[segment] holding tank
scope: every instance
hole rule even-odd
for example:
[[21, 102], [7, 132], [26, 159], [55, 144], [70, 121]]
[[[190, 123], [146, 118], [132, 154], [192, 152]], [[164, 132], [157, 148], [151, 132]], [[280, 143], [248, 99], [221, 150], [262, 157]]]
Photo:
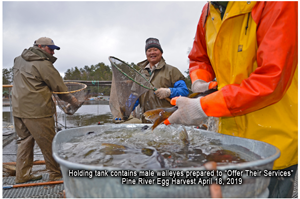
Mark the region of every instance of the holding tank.
[[[142, 130], [145, 124], [122, 124], [112, 125], [92, 126], [63, 130], [56, 135], [53, 144], [53, 153], [54, 157], [61, 167], [67, 197], [102, 197], [106, 198], [113, 197], [130, 197], [143, 198], [148, 197], [152, 198], [159, 197], [210, 197], [209, 188], [211, 184], [217, 183], [221, 184], [223, 197], [268, 197], [269, 178], [263, 175], [264, 171], [272, 170], [273, 164], [280, 154], [277, 148], [269, 144], [253, 140], [224, 135], [212, 132], [186, 127], [186, 136], [181, 126], [175, 127], [159, 126], [153, 131], [149, 130]], [[213, 171], [206, 170], [203, 164], [209, 161], [217, 162], [217, 170]], [[260, 172], [259, 176], [251, 172]], [[72, 153], [68, 152], [69, 148]]]

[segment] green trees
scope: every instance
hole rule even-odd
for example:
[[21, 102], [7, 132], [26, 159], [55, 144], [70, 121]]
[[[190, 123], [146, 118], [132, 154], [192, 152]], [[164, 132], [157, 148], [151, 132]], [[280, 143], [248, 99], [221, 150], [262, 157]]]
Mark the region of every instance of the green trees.
[[[3, 74], [2, 80], [2, 84], [5, 85], [10, 85], [12, 82], [12, 68], [8, 69], [4, 68], [3, 70], [2, 68], [2, 76]], [[8, 97], [10, 90], [9, 92], [9, 88], [3, 88], [3, 96]]]
[[81, 80], [92, 81], [92, 83], [96, 86], [90, 86], [86, 89], [89, 89], [92, 96], [98, 96], [99, 94], [108, 95], [110, 94], [110, 87], [106, 86], [105, 87], [101, 86], [99, 86], [98, 81], [111, 81], [112, 79], [112, 72], [110, 66], [106, 65], [102, 62], [99, 63], [95, 65], [87, 66], [87, 65], [82, 68], [78, 68], [76, 65], [74, 68], [68, 69], [65, 73], [64, 80]]
[[77, 67], [76, 65], [74, 70], [73, 68], [67, 70], [67, 73], [66, 71], [64, 79], [67, 80], [88, 80], [86, 79], [82, 79], [81, 71], [77, 68]]
[[64, 79], [67, 80], [84, 80], [91, 81], [95, 80], [96, 81], [110, 81], [112, 78], [112, 72], [110, 66], [105, 65], [103, 62], [101, 62], [95, 65], [87, 66], [87, 65], [82, 68], [78, 68], [76, 65], [74, 68], [68, 69], [65, 73]]
[[8, 69], [4, 68], [2, 71], [3, 75], [3, 79], [2, 81], [3, 85], [8, 85], [12, 83], [12, 68]]

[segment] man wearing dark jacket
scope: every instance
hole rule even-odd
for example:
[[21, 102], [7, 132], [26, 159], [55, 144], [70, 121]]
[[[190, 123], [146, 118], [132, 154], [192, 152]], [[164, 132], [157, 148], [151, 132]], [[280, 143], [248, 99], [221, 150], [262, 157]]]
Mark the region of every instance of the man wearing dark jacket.
[[[63, 92], [68, 90], [61, 77], [58, 71], [54, 68], [53, 64], [57, 58], [53, 56], [55, 49], [59, 51], [60, 47], [54, 45], [53, 39], [42, 37], [34, 42], [34, 46], [24, 50], [22, 54], [14, 60], [13, 73], [13, 79], [12, 100], [15, 129], [18, 136], [17, 144], [18, 144], [16, 167], [16, 183], [21, 183], [41, 179], [42, 175], [35, 175], [31, 173], [33, 162], [33, 149], [35, 140], [42, 151], [49, 174], [49, 180], [56, 180], [62, 177], [59, 166], [53, 158], [52, 153], [52, 142], [55, 135], [55, 128], [53, 115], [56, 109], [55, 104], [52, 99], [52, 91]], [[63, 100], [68, 102], [72, 105], [77, 106], [77, 101], [75, 97], [69, 94], [60, 96]]]

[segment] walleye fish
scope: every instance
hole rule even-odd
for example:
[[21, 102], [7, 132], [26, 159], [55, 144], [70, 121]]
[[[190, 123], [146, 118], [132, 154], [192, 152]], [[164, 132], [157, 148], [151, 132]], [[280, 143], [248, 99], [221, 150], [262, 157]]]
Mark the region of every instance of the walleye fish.
[[188, 146], [190, 142], [189, 141], [188, 134], [184, 126], [182, 126], [183, 130], [183, 131], [180, 132], [179, 135], [180, 140], [183, 142], [184, 146]]
[[126, 149], [129, 149], [125, 146], [124, 146], [116, 144], [107, 143], [103, 143], [100, 145], [106, 147], [100, 150], [100, 151], [106, 154], [107, 155], [119, 155], [124, 154], [126, 153]]
[[[173, 106], [175, 107], [165, 108], [160, 108], [147, 111], [143, 114], [145, 117], [145, 119], [151, 121], [153, 124], [151, 128], [153, 130], [160, 124], [165, 120], [169, 118], [178, 108], [177, 106]], [[211, 89], [204, 92], [194, 93], [193, 93], [188, 96], [190, 98], [196, 98], [205, 96], [210, 94], [218, 90], [219, 89]]]
[[[155, 157], [161, 168], [165, 168], [165, 164], [164, 159], [162, 156], [155, 148], [151, 147], [147, 147], [140, 149], [131, 149], [126, 146], [116, 144], [106, 143], [102, 143], [101, 145], [105, 147], [105, 148], [100, 151], [104, 152], [107, 155], [119, 155], [128, 153], [128, 151], [139, 151], [145, 155], [150, 157], [151, 156]], [[90, 154], [89, 152], [88, 156]]]

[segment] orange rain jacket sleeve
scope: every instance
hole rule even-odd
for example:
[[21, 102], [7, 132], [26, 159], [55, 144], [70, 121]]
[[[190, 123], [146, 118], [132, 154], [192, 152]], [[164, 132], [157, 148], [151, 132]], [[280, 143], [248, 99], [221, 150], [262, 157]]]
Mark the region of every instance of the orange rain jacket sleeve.
[[207, 3], [203, 8], [203, 12], [200, 18], [200, 20], [197, 27], [197, 31], [195, 37], [193, 47], [189, 55], [190, 63], [189, 67], [189, 71], [192, 83], [196, 80], [199, 79], [203, 80], [207, 82], [212, 81], [215, 77], [215, 75], [209, 59], [207, 53], [206, 49], [205, 32], [204, 27], [207, 14], [208, 10], [207, 11], [208, 5]]
[[[290, 85], [298, 64], [298, 7], [297, 2], [289, 3], [263, 2], [258, 2], [252, 10], [251, 15], [257, 25], [257, 64], [258, 66], [253, 73], [239, 84], [230, 84], [225, 86], [218, 91], [208, 96], [201, 98], [201, 104], [204, 111], [208, 116], [213, 116], [218, 117], [243, 115], [257, 110], [278, 102], [283, 97]], [[206, 51], [205, 32], [205, 20], [208, 10], [207, 11], [208, 4], [206, 4], [203, 10], [198, 26], [192, 50], [189, 55], [190, 63], [190, 75], [193, 83], [197, 79], [201, 79], [207, 81], [211, 81], [215, 76]]]

